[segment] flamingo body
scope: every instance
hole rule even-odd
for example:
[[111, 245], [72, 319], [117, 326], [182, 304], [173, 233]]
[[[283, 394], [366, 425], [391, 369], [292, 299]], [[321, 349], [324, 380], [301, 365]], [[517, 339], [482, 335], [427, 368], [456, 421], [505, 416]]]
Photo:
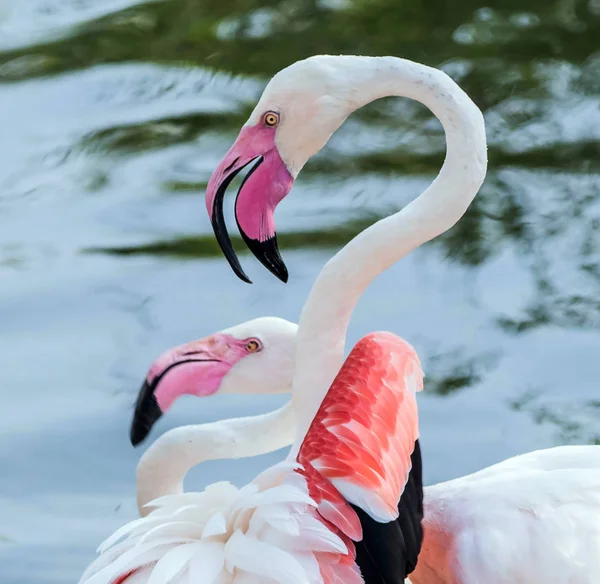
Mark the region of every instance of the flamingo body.
[[436, 584], [444, 582], [485, 582], [491, 584], [542, 582], [553, 584], [590, 584], [600, 581], [600, 446], [563, 446], [528, 453], [504, 461], [470, 475], [425, 488], [424, 505], [424, 538], [422, 552], [416, 570], [411, 576], [412, 584]]
[[[370, 529], [383, 518], [393, 524], [398, 518], [400, 498], [407, 482], [418, 429], [415, 392], [422, 387], [422, 373], [415, 352], [406, 342], [388, 333], [372, 333], [358, 342], [341, 369], [300, 446], [296, 460], [287, 460], [266, 470], [241, 490], [226, 482], [212, 484], [202, 492], [169, 495], [151, 502], [153, 509], [148, 515], [121, 528], [99, 547], [100, 555], [81, 578], [82, 584], [270, 584], [362, 584], [367, 581], [362, 576], [354, 542], [362, 542], [364, 535], [358, 509], [371, 518]], [[333, 448], [343, 451], [343, 464], [334, 464]], [[377, 432], [378, 440], [361, 441], [368, 431]], [[394, 405], [392, 414], [383, 415], [380, 404]], [[400, 578], [405, 576], [403, 558], [399, 558]], [[364, 486], [374, 489], [372, 497]], [[360, 407], [366, 400], [371, 406]]]
[[[373, 100], [393, 95], [414, 98], [430, 108], [445, 128], [447, 155], [436, 179], [415, 201], [360, 233], [328, 262], [313, 286], [301, 313], [292, 386], [299, 438], [294, 445], [292, 459], [305, 466], [280, 467], [284, 475], [275, 486], [253, 486], [232, 496], [238, 507], [227, 509], [226, 532], [211, 537], [224, 536], [227, 559], [218, 554], [188, 557], [180, 541], [170, 560], [147, 565], [130, 578], [141, 582], [150, 571], [149, 584], [175, 583], [186, 571], [177, 571], [183, 562], [205, 562], [205, 571], [213, 568], [215, 556], [221, 568], [217, 582], [289, 582], [304, 569], [304, 582], [355, 581], [357, 564], [366, 583], [397, 582], [378, 569], [377, 561], [360, 564], [384, 540], [382, 535], [401, 522], [403, 514], [385, 524], [376, 520], [393, 516], [392, 497], [406, 477], [407, 460], [399, 454], [416, 443], [410, 424], [391, 436], [388, 425], [394, 421], [386, 408], [378, 414], [368, 390], [350, 422], [344, 416], [345, 408], [362, 390], [363, 370], [349, 374], [348, 401], [331, 399], [326, 409], [320, 409], [343, 358], [345, 333], [357, 300], [374, 278], [414, 249], [451, 228], [462, 217], [483, 183], [487, 167], [485, 128], [481, 111], [449, 77], [437, 70], [392, 57], [317, 56], [289, 66], [270, 81], [240, 135], [208, 182], [206, 203], [215, 234], [234, 271], [247, 282], [226, 230], [223, 211], [224, 194], [234, 175], [252, 163], [236, 199], [236, 220], [249, 250], [278, 278], [287, 282], [288, 274], [277, 248], [274, 212], [309, 158], [314, 155], [352, 112]], [[598, 581], [600, 552], [597, 447], [586, 447], [591, 466], [571, 462], [556, 450], [534, 458], [542, 467], [531, 470], [517, 460], [429, 491], [425, 495], [425, 541], [413, 579], [417, 584], [534, 584], [586, 584]], [[263, 505], [281, 510], [285, 525], [269, 526], [277, 545], [237, 529], [253, 529], [252, 519], [264, 512]], [[301, 517], [314, 519], [320, 526], [309, 543], [293, 533], [282, 534]], [[402, 549], [381, 547], [386, 569], [399, 556], [397, 576], [402, 572]], [[173, 498], [174, 506], [166, 513], [171, 521], [184, 502]], [[382, 433], [374, 442], [358, 424]], [[281, 499], [268, 503], [265, 497], [279, 487]], [[398, 416], [410, 423], [410, 407]], [[393, 407], [407, 408], [405, 400], [394, 400]], [[264, 572], [272, 557], [275, 567], [268, 575]], [[418, 489], [410, 490], [417, 498], [412, 507], [419, 509]], [[336, 446], [342, 462], [332, 455]]]
[[[256, 161], [243, 182], [236, 200], [238, 226], [251, 252], [280, 279], [287, 280], [287, 271], [278, 253], [273, 218], [274, 207], [288, 194], [293, 178], [353, 111], [379, 98], [392, 95], [410, 97], [430, 107], [446, 131], [447, 155], [439, 174], [429, 188], [399, 212], [365, 229], [328, 262], [313, 286], [301, 313], [292, 386], [297, 435], [286, 463], [272, 468], [239, 491], [226, 483], [202, 493], [172, 494], [155, 501], [156, 510], [110, 540], [83, 580], [88, 584], [112, 584], [116, 581], [155, 584], [256, 584], [298, 583], [307, 584], [396, 584], [416, 558], [404, 557], [409, 547], [385, 548], [382, 568], [374, 556], [385, 535], [415, 526], [421, 520], [420, 477], [411, 482], [410, 459], [419, 458], [414, 392], [420, 388], [420, 368], [412, 350], [401, 341], [392, 342], [389, 335], [372, 335], [343, 361], [345, 335], [354, 306], [370, 281], [409, 252], [452, 227], [464, 213], [484, 180], [487, 164], [485, 130], [481, 111], [447, 75], [434, 69], [393, 57], [316, 56], [286, 68], [271, 79], [240, 137], [209, 181], [206, 204], [221, 248], [240, 277], [246, 279], [227, 235], [222, 206], [224, 194], [236, 172]], [[157, 476], [161, 466], [188, 470], [197, 460], [188, 445], [172, 460], [146, 459], [146, 477]], [[141, 410], [150, 404], [151, 419], [141, 428], [145, 433], [159, 413], [160, 403], [149, 386]], [[181, 486], [181, 473], [170, 472], [164, 485], [168, 493]], [[214, 393], [222, 382], [217, 378], [201, 391]], [[257, 361], [245, 356], [232, 370]], [[420, 547], [420, 529], [410, 536], [417, 544], [412, 554]], [[255, 352], [258, 346], [251, 340], [244, 350]], [[369, 350], [376, 343], [380, 349], [374, 358]], [[407, 484], [410, 488], [407, 500], [400, 497]], [[166, 407], [176, 395], [170, 394], [163, 401]], [[153, 445], [170, 440], [169, 432]], [[412, 512], [418, 521], [405, 521]], [[371, 441], [368, 430], [379, 435]]]
[[[411, 471], [400, 502], [398, 520], [383, 524], [376, 522], [358, 506], [350, 505], [360, 520], [363, 538], [354, 542], [357, 561], [366, 582], [401, 583], [398, 562], [406, 561], [405, 570], [414, 584], [456, 584], [479, 582], [494, 584], [534, 583], [563, 584], [591, 584], [600, 581], [600, 446], [565, 446], [535, 451], [513, 457], [471, 474], [422, 489], [419, 445], [417, 440], [411, 459]], [[388, 411], [364, 388], [383, 386], [382, 379], [393, 378], [393, 371], [382, 373], [389, 365], [374, 345], [363, 357], [363, 366], [355, 369], [350, 358], [323, 402], [305, 442], [302, 455], [314, 462], [320, 459], [309, 454], [311, 450], [330, 453], [338, 447], [336, 432], [348, 423], [347, 413], [334, 410], [336, 402], [352, 404], [357, 419], [371, 420], [375, 414], [383, 422]], [[274, 343], [258, 321], [250, 333], [263, 339], [268, 348], [262, 355], [261, 377], [269, 378], [273, 375], [286, 380], [280, 391], [290, 391], [294, 369], [279, 357], [296, 344], [293, 334], [277, 341], [290, 344], [270, 354]], [[359, 467], [356, 458], [342, 464], [335, 457], [323, 471], [329, 473], [331, 489], [336, 480], [335, 473]], [[382, 441], [374, 430], [349, 441], [374, 451]], [[273, 424], [273, 445], [282, 445], [281, 429]], [[262, 379], [256, 377], [250, 385], [260, 388]], [[361, 341], [354, 350], [357, 357], [364, 346]], [[392, 393], [390, 398], [396, 400], [403, 394]], [[408, 386], [411, 378], [406, 368], [405, 377]], [[411, 427], [408, 418], [401, 428]], [[385, 399], [385, 393], [379, 392], [380, 399]], [[421, 498], [425, 505], [419, 511]]]

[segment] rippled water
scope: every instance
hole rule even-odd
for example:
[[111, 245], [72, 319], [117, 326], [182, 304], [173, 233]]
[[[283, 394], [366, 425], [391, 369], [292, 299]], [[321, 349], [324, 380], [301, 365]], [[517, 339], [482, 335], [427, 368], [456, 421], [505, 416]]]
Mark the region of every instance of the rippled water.
[[[464, 219], [449, 234], [419, 250], [378, 279], [362, 299], [351, 326], [350, 342], [372, 329], [389, 329], [410, 339], [422, 356], [427, 376], [426, 393], [420, 398], [422, 437], [427, 483], [453, 477], [527, 450], [559, 444], [600, 442], [600, 49], [600, 3], [596, 0], [493, 0], [484, 6], [478, 1], [316, 0], [179, 0], [150, 2], [123, 0], [0, 0], [0, 393], [0, 571], [2, 584], [75, 582], [102, 538], [135, 515], [134, 471], [141, 452], [130, 447], [127, 434], [133, 400], [149, 362], [163, 349], [255, 316], [273, 314], [296, 320], [310, 285], [328, 256], [375, 218], [399, 208], [430, 182], [443, 160], [442, 129], [423, 107], [401, 100], [381, 100], [353, 116], [321, 154], [308, 164], [291, 196], [277, 211], [281, 240], [292, 278], [284, 287], [247, 256], [242, 259], [255, 283], [251, 288], [236, 280], [215, 245], [203, 205], [204, 185], [271, 75], [287, 64], [313, 53], [395, 54], [439, 66], [455, 77], [485, 112], [490, 148], [490, 173], [482, 191]], [[263, 411], [282, 403], [282, 398], [183, 400], [152, 435], [179, 424]], [[188, 484], [197, 488], [218, 478], [247, 481], [258, 468], [282, 456], [277, 454], [246, 461], [210, 463], [195, 471]]]

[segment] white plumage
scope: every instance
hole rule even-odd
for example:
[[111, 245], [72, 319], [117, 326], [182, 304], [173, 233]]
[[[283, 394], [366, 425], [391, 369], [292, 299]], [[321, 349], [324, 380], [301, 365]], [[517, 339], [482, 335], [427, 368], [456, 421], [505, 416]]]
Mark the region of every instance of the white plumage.
[[428, 548], [427, 537], [432, 536], [448, 546], [447, 562], [458, 582], [483, 582], [487, 584], [532, 583], [557, 584], [590, 584], [600, 582], [600, 446], [564, 446], [527, 453], [504, 461], [473, 474], [424, 488], [425, 534], [424, 552], [412, 580], [416, 584], [435, 582], [431, 574], [437, 559]]
[[120, 528], [97, 549], [100, 555], [79, 580], [83, 584], [109, 584], [134, 570], [140, 570], [127, 583], [139, 581], [148, 584], [264, 584], [273, 582], [284, 584], [310, 584], [322, 581], [315, 553], [347, 554], [345, 543], [314, 516], [316, 505], [308, 494], [306, 481], [293, 470], [300, 465], [284, 462], [270, 468], [245, 487], [238, 489], [227, 482], [214, 483], [200, 493], [186, 493], [162, 497], [148, 505], [154, 508], [149, 514]]
[[[544, 449], [513, 457], [466, 476], [424, 487], [424, 520], [425, 538], [416, 571], [410, 577], [413, 584], [448, 584], [457, 582], [495, 584], [535, 583], [554, 584], [594, 584], [600, 581], [600, 446], [582, 445]], [[294, 370], [293, 365], [279, 359], [279, 354], [289, 352], [296, 344], [295, 332], [290, 328], [290, 334], [284, 338], [280, 336], [277, 342], [287, 344], [276, 352], [264, 351], [260, 377], [252, 381], [254, 387], [261, 387], [261, 377], [267, 378], [276, 373], [285, 385], [277, 391], [290, 391]], [[260, 452], [264, 452], [268, 434], [275, 449], [292, 441], [294, 416], [290, 416], [283, 425], [273, 418], [260, 426]], [[268, 331], [258, 320], [250, 333], [261, 337], [272, 348]], [[200, 429], [207, 425], [198, 427], [195, 433], [211, 444], [210, 437]], [[207, 450], [198, 442], [196, 448], [200, 455]], [[283, 512], [281, 529], [286, 524]]]
[[[393, 58], [317, 57], [280, 72], [267, 88], [250, 121], [256, 131], [255, 141], [242, 139], [244, 148], [252, 150], [266, 129], [258, 125], [265, 110], [282, 112], [282, 123], [272, 144], [281, 153], [251, 151], [248, 161], [263, 155], [288, 166], [277, 188], [289, 190], [292, 177], [324, 143], [352, 110], [385, 95], [407, 95], [427, 104], [445, 126], [449, 151], [440, 174], [428, 190], [397, 214], [376, 223], [353, 240], [327, 264], [312, 289], [301, 316], [293, 382], [295, 409], [300, 412], [298, 436], [305, 436], [321, 400], [340, 367], [346, 328], [357, 300], [373, 278], [417, 246], [450, 228], [464, 213], [483, 181], [487, 164], [485, 134], [481, 112], [451, 80], [439, 72]], [[517, 457], [471, 475], [425, 489], [425, 537], [416, 571], [410, 577], [414, 584], [595, 584], [600, 581], [600, 446], [549, 449]], [[353, 564], [326, 581], [315, 557], [344, 555], [347, 544], [316, 519], [306, 482], [290, 464], [277, 465], [240, 490], [226, 483], [218, 483], [198, 494], [174, 494], [155, 501], [156, 509], [143, 519], [131, 523], [104, 544], [101, 555], [82, 577], [82, 584], [121, 584], [126, 576], [127, 584], [322, 584], [354, 584], [362, 581]], [[235, 165], [235, 161], [224, 160], [214, 191], [219, 193], [224, 173]], [[274, 200], [268, 199], [265, 208], [272, 214]], [[264, 215], [249, 218], [264, 226]], [[255, 172], [254, 184], [267, 191]], [[125, 572], [140, 569], [130, 578]]]

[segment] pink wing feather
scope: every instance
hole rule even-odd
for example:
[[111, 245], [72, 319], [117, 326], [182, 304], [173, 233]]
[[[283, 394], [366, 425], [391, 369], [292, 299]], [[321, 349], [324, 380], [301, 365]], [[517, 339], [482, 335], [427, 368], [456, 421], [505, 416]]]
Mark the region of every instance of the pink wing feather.
[[[351, 503], [362, 509], [378, 522], [390, 522], [398, 516], [397, 506], [407, 481], [411, 466], [411, 457], [418, 434], [418, 420], [415, 393], [423, 388], [423, 377], [418, 356], [410, 345], [395, 335], [380, 332], [369, 334], [359, 341], [349, 355], [323, 401], [302, 444], [297, 459], [303, 468], [295, 471], [305, 477], [310, 495], [317, 504], [317, 513], [320, 520], [343, 540], [348, 550], [346, 554], [315, 552], [324, 584], [360, 584], [364, 582], [356, 562], [355, 543], [362, 539], [362, 525]], [[113, 584], [125, 584], [138, 570], [133, 570], [117, 579]]]
[[423, 388], [423, 375], [417, 354], [407, 342], [390, 333], [379, 332], [367, 335], [356, 344], [336, 377], [312, 423], [300, 449], [297, 460], [303, 467], [311, 495], [319, 505], [319, 514], [356, 542], [362, 538], [362, 530], [358, 518], [348, 503], [358, 506], [377, 521], [388, 522], [397, 518], [399, 501], [407, 481], [411, 466], [411, 457], [418, 434], [418, 417], [415, 393]]

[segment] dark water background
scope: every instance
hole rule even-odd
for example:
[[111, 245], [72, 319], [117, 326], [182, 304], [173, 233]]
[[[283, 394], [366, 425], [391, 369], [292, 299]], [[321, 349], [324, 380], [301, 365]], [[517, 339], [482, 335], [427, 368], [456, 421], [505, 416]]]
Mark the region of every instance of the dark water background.
[[[401, 100], [382, 100], [357, 113], [307, 167], [277, 216], [283, 250], [293, 277], [286, 288], [248, 257], [242, 259], [255, 284], [247, 287], [235, 278], [216, 248], [204, 208], [203, 194], [210, 172], [231, 143], [270, 76], [293, 61], [315, 53], [395, 54], [441, 67], [458, 80], [485, 113], [488, 130], [490, 169], [484, 188], [463, 220], [445, 236], [419, 250], [377, 280], [362, 299], [351, 325], [350, 343], [370, 330], [389, 329], [409, 339], [421, 354], [427, 376], [426, 392], [420, 397], [422, 438], [427, 483], [457, 476], [523, 451], [565, 443], [600, 443], [600, 0], [410, 0], [179, 0], [148, 2], [129, 0], [0, 0], [0, 581], [4, 584], [64, 584], [77, 580], [101, 539], [135, 515], [134, 469], [141, 452], [130, 447], [127, 434], [133, 400], [148, 365], [162, 349], [259, 315], [273, 314], [296, 320], [309, 287], [328, 256], [375, 218], [390, 213], [420, 192], [432, 179], [443, 160], [442, 128], [423, 107]], [[179, 424], [264, 411], [282, 403], [283, 398], [219, 398], [182, 401], [152, 435]], [[191, 488], [224, 478], [246, 481], [261, 467], [281, 457], [281, 453], [246, 461], [209, 463], [193, 474]]]

